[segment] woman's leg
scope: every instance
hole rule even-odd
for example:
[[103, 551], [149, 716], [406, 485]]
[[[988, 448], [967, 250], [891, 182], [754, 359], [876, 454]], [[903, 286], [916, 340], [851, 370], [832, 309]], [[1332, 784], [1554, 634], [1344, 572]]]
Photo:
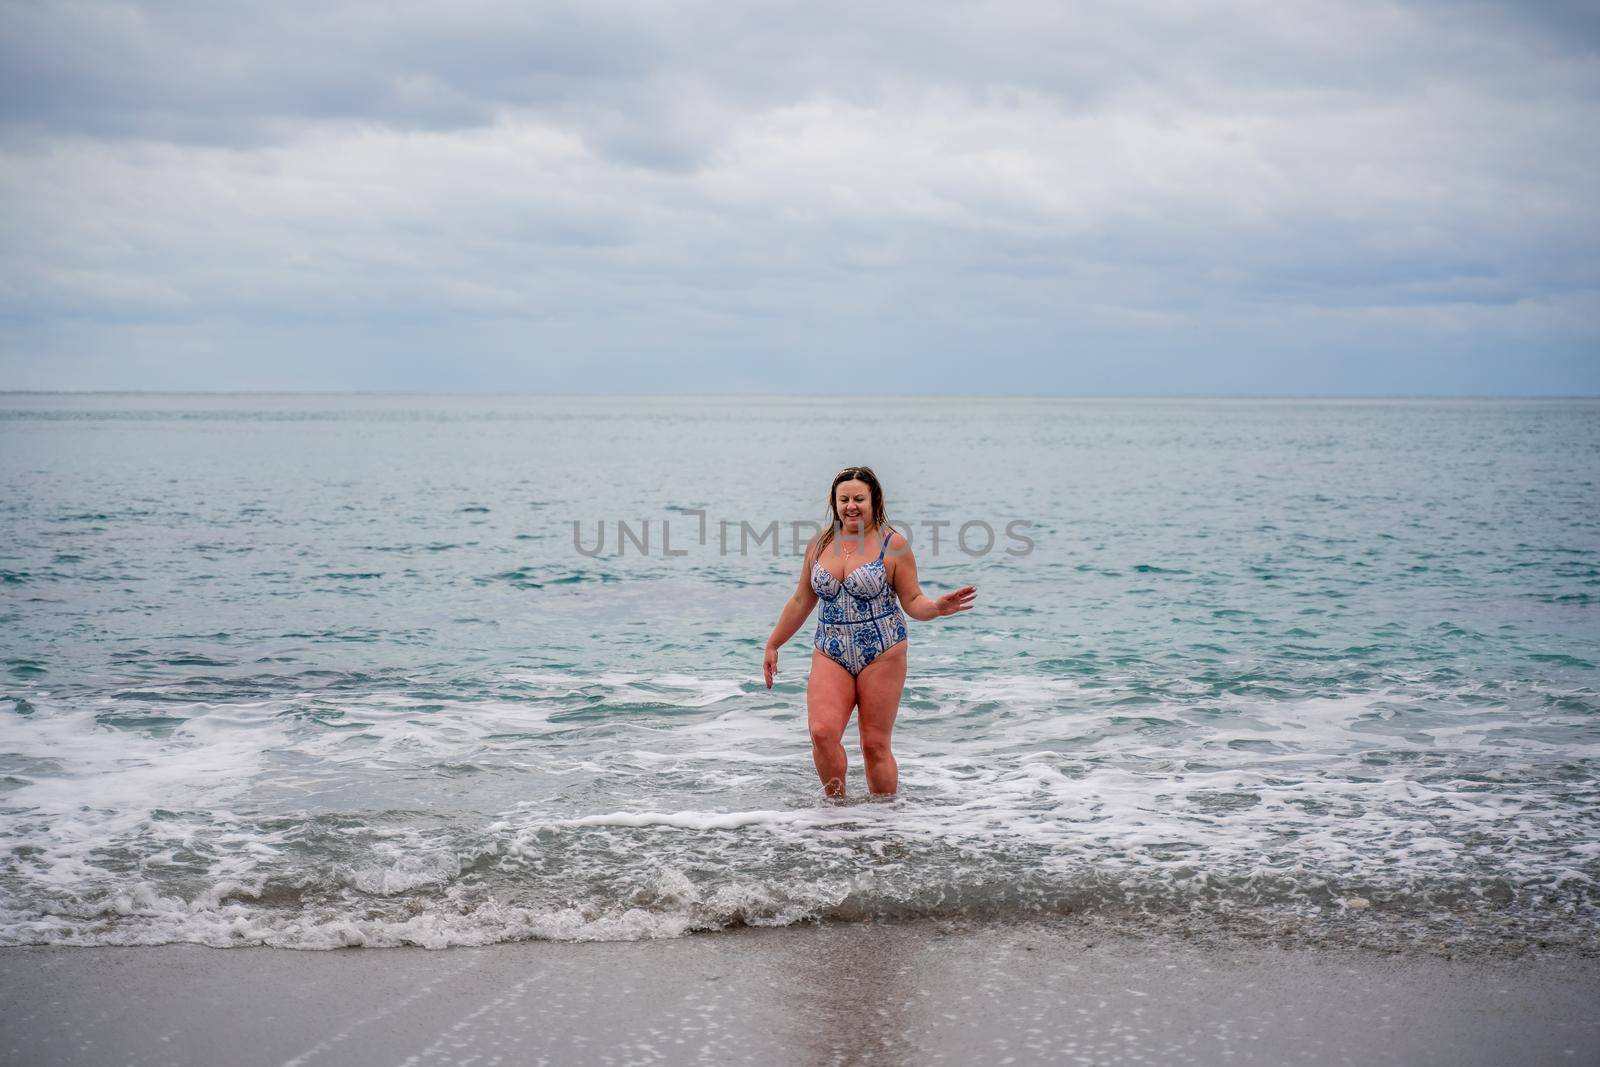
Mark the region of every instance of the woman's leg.
[[890, 747], [890, 737], [904, 686], [907, 668], [906, 644], [902, 642], [864, 668], [856, 680], [860, 713], [858, 724], [869, 792], [873, 794], [893, 795], [898, 789], [898, 768]]
[[842, 736], [856, 702], [856, 680], [841, 666], [822, 652], [814, 649], [811, 669], [808, 681], [808, 718], [814, 762], [826, 795], [843, 797], [845, 793], [847, 758], [842, 741]]

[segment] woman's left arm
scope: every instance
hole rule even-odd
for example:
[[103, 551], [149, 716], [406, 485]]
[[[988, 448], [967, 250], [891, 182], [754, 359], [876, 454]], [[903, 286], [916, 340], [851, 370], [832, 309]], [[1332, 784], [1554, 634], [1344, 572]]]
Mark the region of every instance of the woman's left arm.
[[911, 548], [903, 543], [890, 551], [895, 567], [893, 582], [897, 595], [906, 614], [919, 621], [928, 621], [971, 609], [976, 593], [976, 586], [967, 586], [936, 599], [928, 596], [920, 588], [914, 554]]

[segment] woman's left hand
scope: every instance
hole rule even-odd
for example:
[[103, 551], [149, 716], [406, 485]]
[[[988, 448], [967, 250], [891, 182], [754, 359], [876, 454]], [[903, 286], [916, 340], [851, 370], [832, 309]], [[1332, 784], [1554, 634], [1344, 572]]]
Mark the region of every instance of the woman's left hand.
[[936, 605], [940, 617], [952, 615], [972, 608], [976, 592], [976, 586], [967, 586], [938, 598]]

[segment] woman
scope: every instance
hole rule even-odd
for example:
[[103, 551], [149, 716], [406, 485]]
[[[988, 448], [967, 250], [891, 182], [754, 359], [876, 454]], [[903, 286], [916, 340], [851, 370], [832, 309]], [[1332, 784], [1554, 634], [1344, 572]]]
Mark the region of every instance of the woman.
[[804, 622], [820, 597], [823, 601], [815, 636], [808, 690], [808, 716], [814, 762], [826, 796], [844, 797], [847, 759], [841, 739], [853, 709], [860, 706], [859, 732], [870, 794], [893, 795], [898, 789], [898, 768], [890, 749], [890, 736], [904, 684], [907, 662], [906, 614], [922, 622], [971, 609], [976, 589], [970, 585], [934, 600], [919, 587], [914, 554], [905, 539], [886, 524], [882, 487], [869, 467], [849, 467], [835, 475], [828, 499], [832, 522], [808, 544], [797, 589], [786, 604], [765, 649], [765, 686], [772, 688], [779, 650]]

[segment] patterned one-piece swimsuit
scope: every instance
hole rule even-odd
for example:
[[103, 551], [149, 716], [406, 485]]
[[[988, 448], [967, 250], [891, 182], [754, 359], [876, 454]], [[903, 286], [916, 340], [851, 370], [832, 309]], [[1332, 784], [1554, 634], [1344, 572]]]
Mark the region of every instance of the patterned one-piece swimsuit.
[[848, 572], [841, 582], [819, 560], [814, 563], [811, 578], [812, 588], [822, 602], [813, 644], [855, 677], [885, 651], [907, 638], [906, 622], [897, 595], [889, 582], [883, 561], [888, 542], [894, 535], [892, 531], [883, 537], [878, 559]]

